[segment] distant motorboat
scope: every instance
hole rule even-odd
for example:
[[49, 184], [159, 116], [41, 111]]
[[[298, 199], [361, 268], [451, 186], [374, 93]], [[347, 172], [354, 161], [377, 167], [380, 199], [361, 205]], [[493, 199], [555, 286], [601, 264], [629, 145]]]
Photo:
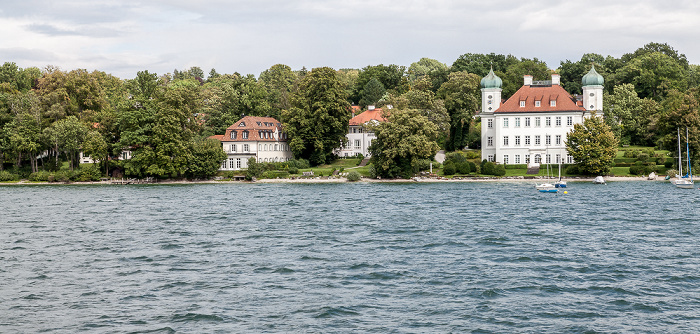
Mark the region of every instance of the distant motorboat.
[[558, 191], [554, 185], [550, 183], [543, 183], [535, 186], [536, 189], [540, 192], [550, 193], [554, 193], [558, 192]]
[[597, 176], [593, 181], [594, 184], [606, 184], [606, 182], [602, 176]]

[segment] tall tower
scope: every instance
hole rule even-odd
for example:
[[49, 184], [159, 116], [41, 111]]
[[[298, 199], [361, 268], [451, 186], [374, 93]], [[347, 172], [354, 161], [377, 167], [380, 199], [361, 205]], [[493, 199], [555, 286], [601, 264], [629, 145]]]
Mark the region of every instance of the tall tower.
[[497, 129], [494, 111], [500, 107], [502, 87], [502, 80], [494, 74], [492, 67], [487, 76], [482, 79], [480, 84], [482, 93], [481, 124], [482, 160], [488, 160], [495, 161], [496, 155], [496, 150], [495, 146], [486, 143], [493, 143], [494, 138], [497, 138]]
[[602, 76], [596, 72], [594, 67], [592, 64], [591, 70], [582, 78], [583, 98], [583, 106], [588, 112], [595, 111], [602, 117], [603, 103], [603, 88], [604, 80]]
[[481, 82], [482, 100], [482, 104], [481, 113], [492, 113], [500, 107], [501, 100], [502, 84], [502, 79], [495, 75], [491, 67], [490, 71], [486, 77], [482, 78]]

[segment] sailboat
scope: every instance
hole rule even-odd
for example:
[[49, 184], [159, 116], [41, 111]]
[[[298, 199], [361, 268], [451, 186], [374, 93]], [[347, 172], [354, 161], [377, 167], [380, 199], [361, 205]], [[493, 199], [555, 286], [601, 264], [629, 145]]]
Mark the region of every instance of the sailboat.
[[[536, 184], [535, 188], [540, 192], [551, 193], [557, 193], [558, 191], [554, 185], [548, 182], [545, 182], [540, 184]], [[551, 177], [550, 176], [549, 173], [549, 165], [551, 164], [547, 164], [547, 178]], [[547, 151], [546, 149], [545, 156], [546, 156]]]
[[682, 173], [682, 165], [680, 139], [680, 133], [678, 129], [679, 160], [679, 173], [678, 178], [675, 183], [676, 187], [686, 189], [694, 189], [694, 183], [692, 177], [692, 171], [690, 157], [689, 152], [688, 133], [688, 129], [686, 126], [686, 142], [688, 169], [688, 174], [681, 177]]
[[567, 185], [566, 181], [563, 181], [561, 175], [561, 160], [563, 160], [563, 156], [562, 155], [559, 159], [558, 172], [559, 173], [558, 180], [554, 185], [557, 188], [566, 188], [567, 186]]

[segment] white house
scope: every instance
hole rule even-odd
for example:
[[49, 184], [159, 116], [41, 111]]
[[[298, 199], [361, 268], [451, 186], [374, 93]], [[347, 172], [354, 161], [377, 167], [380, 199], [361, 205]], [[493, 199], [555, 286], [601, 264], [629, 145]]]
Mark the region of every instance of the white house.
[[375, 124], [386, 121], [382, 114], [383, 110], [380, 108], [374, 108], [374, 106], [369, 106], [367, 110], [351, 118], [349, 122], [348, 131], [346, 135], [346, 141], [340, 149], [336, 150], [336, 154], [341, 157], [351, 157], [360, 154], [366, 157], [370, 156], [369, 147], [372, 141], [376, 138], [375, 134], [366, 127], [367, 124]]
[[481, 119], [482, 159], [503, 164], [519, 164], [538, 165], [542, 163], [573, 163], [572, 157], [566, 154], [566, 136], [573, 128], [574, 124], [582, 123], [585, 117], [590, 117], [593, 111], [602, 116], [603, 98], [603, 77], [592, 68], [582, 79], [583, 87], [583, 101], [576, 101], [560, 84], [559, 74], [552, 74], [552, 81], [533, 81], [530, 75], [524, 75], [524, 85], [511, 97], [501, 104], [502, 81], [492, 70], [481, 81], [482, 100]]
[[287, 141], [287, 135], [282, 130], [281, 123], [275, 119], [270, 117], [260, 117], [246, 116], [226, 129], [226, 134], [209, 137], [221, 141], [223, 150], [227, 154], [227, 158], [222, 165], [220, 170], [237, 170], [247, 168], [247, 162], [249, 158], [253, 157], [259, 162], [282, 162], [287, 161], [292, 158], [292, 153]]

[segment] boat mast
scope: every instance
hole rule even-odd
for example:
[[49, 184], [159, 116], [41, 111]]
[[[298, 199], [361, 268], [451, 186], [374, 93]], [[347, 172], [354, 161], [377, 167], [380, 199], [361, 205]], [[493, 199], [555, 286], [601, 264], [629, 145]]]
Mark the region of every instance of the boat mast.
[[688, 169], [688, 173], [690, 176], [690, 180], [692, 183], [692, 173], [690, 157], [689, 152], [689, 142], [688, 131], [688, 127], [686, 127], [686, 139], [687, 153]]
[[678, 135], [678, 168], [679, 168], [678, 172], [679, 178], [682, 177], [682, 162], [680, 140], [680, 135], [679, 128], [677, 129]]

